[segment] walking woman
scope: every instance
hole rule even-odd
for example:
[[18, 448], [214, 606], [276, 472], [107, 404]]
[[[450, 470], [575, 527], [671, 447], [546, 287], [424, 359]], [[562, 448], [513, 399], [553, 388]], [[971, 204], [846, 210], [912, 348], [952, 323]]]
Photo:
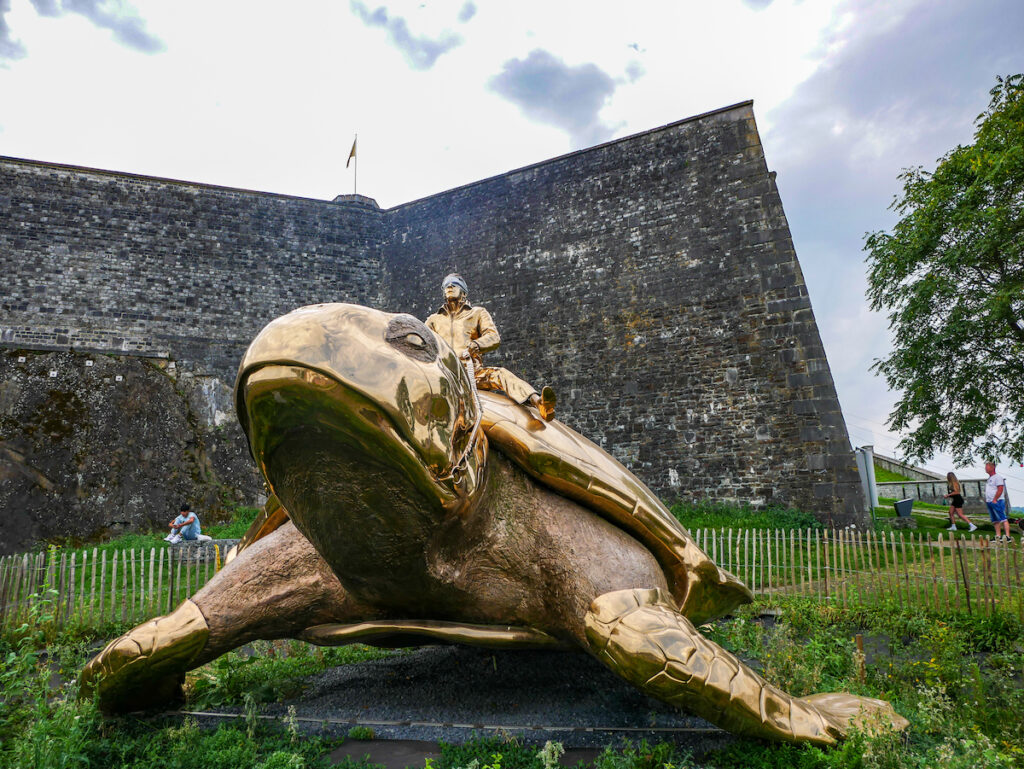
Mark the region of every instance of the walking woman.
[[953, 472], [947, 472], [947, 494], [943, 497], [950, 500], [949, 516], [950, 520], [950, 525], [947, 530], [953, 531], [957, 530], [954, 514], [969, 525], [969, 531], [973, 531], [978, 527], [966, 517], [963, 511], [964, 501], [961, 484]]

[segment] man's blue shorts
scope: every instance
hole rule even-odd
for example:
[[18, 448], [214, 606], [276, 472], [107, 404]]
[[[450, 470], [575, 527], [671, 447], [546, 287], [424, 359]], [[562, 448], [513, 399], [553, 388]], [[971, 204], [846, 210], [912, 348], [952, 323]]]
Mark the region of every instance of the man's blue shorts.
[[995, 502], [986, 502], [989, 512], [991, 522], [995, 523], [1007, 520], [1007, 513], [1004, 499], [1000, 499]]

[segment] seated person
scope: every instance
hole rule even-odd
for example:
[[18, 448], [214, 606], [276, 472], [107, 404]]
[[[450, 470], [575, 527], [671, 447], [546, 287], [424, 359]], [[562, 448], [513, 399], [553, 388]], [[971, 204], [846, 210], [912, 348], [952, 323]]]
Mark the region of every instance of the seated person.
[[482, 365], [482, 355], [497, 348], [500, 343], [500, 336], [488, 311], [482, 307], [473, 307], [468, 301], [468, 288], [464, 279], [456, 274], [447, 275], [442, 284], [445, 301], [439, 310], [427, 318], [426, 325], [443, 339], [464, 359], [472, 358], [477, 388], [483, 390], [502, 392], [519, 404], [535, 406], [544, 420], [550, 421], [554, 417], [556, 401], [554, 390], [546, 385], [539, 396], [534, 388], [504, 368], [486, 367]]
[[173, 544], [183, 540], [188, 541], [197, 541], [200, 537], [201, 531], [199, 519], [195, 513], [191, 511], [188, 504], [181, 504], [179, 515], [170, 523], [171, 532], [165, 539]]

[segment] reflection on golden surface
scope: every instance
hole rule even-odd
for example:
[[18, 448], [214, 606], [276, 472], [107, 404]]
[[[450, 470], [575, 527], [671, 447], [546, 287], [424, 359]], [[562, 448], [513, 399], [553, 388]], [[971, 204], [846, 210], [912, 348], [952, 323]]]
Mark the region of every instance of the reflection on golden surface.
[[418, 621], [381, 620], [346, 625], [338, 624], [321, 625], [309, 628], [300, 634], [301, 639], [317, 645], [334, 646], [357, 643], [394, 647], [432, 643], [455, 643], [496, 648], [572, 648], [567, 644], [540, 631], [528, 627], [496, 626], [438, 621]]
[[82, 673], [84, 692], [96, 686], [107, 709], [127, 709], [168, 697], [183, 671], [257, 638], [298, 637], [322, 644], [455, 642], [491, 646], [569, 646], [586, 651], [646, 692], [743, 735], [828, 745], [845, 736], [851, 724], [880, 723], [899, 729], [907, 724], [887, 703], [842, 693], [796, 699], [766, 682], [734, 656], [702, 636], [693, 626], [751, 599], [750, 590], [710, 560], [648, 488], [606, 452], [558, 421], [539, 420], [535, 411], [492, 392], [477, 392], [472, 375], [446, 343], [417, 319], [339, 303], [302, 309], [271, 322], [252, 343], [241, 364], [235, 392], [239, 418], [272, 496], [223, 570], [174, 614], [143, 625], [109, 645]]

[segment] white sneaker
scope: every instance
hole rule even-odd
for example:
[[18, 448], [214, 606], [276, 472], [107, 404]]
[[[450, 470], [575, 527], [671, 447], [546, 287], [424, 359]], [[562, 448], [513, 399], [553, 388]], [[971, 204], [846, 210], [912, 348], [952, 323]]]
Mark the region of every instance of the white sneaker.
[[974, 524], [972, 522], [969, 526], [969, 527], [968, 531], [971, 532], [975, 531], [978, 527]]
[[954, 524], [952, 524], [946, 529], [950, 531], [955, 531], [957, 530], [957, 526]]

